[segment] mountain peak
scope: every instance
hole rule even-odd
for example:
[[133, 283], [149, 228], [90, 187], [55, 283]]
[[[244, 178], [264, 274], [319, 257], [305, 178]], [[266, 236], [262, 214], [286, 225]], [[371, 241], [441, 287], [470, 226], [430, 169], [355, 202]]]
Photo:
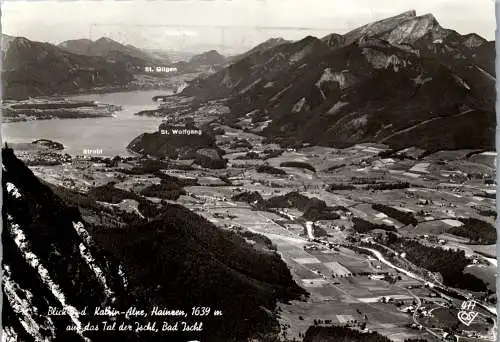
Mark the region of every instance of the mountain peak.
[[433, 40], [440, 39], [444, 39], [449, 33], [449, 31], [442, 28], [433, 14], [426, 14], [403, 21], [380, 36], [383, 39], [393, 44], [411, 44], [425, 36], [430, 35]]
[[406, 17], [416, 17], [416, 10], [414, 9], [410, 10], [404, 12], [397, 16]]
[[344, 36], [334, 33], [332, 33], [327, 35], [320, 39], [325, 43], [329, 46], [329, 47], [334, 48], [340, 47], [344, 42], [345, 41]]
[[415, 20], [419, 20], [433, 25], [436, 26], [440, 26], [439, 22], [438, 21], [435, 16], [431, 13], [426, 13], [426, 14], [416, 17], [415, 16]]
[[1, 51], [6, 52], [10, 46], [10, 45], [16, 38], [15, 36], [11, 36], [4, 34], [2, 34], [1, 39]]
[[442, 28], [433, 14], [429, 13], [417, 17], [415, 10], [410, 10], [400, 14], [368, 24], [351, 31], [344, 35], [345, 43], [349, 44], [364, 38], [379, 38], [387, 41], [392, 44], [411, 44], [422, 37], [430, 33], [433, 39], [441, 39], [445, 38], [449, 31]]
[[2, 39], [14, 39], [17, 37], [9, 35], [2, 33], [1, 35]]
[[70, 48], [76, 45], [83, 45], [87, 47], [94, 42], [90, 41], [92, 40], [85, 38], [81, 38], [83, 39], [79, 39], [64, 41], [57, 45], [63, 48]]
[[108, 37], [102, 37], [98, 39], [94, 42], [97, 43], [118, 43], [118, 42]]
[[276, 37], [274, 38], [270, 38], [254, 47], [251, 49], [239, 55], [235, 56], [234, 56], [230, 59], [234, 62], [242, 59], [246, 57], [255, 53], [262, 53], [272, 48], [291, 42], [281, 37]]
[[463, 35], [463, 40], [462, 42], [466, 47], [471, 48], [475, 48], [487, 43], [487, 40], [480, 36], [474, 33], [472, 33], [464, 36]]
[[196, 64], [199, 65], [210, 65], [223, 64], [225, 61], [225, 57], [222, 55], [216, 50], [211, 49], [213, 50], [210, 50], [194, 56], [190, 59], [190, 63]]
[[17, 46], [22, 47], [27, 47], [30, 45], [31, 41], [28, 39], [24, 37], [15, 37], [11, 42]]
[[288, 41], [281, 37], [276, 37], [274, 38], [270, 38], [263, 43], [265, 44], [282, 43], [287, 42]]
[[410, 10], [405, 12], [404, 12], [397, 15], [376, 21], [360, 27], [350, 31], [344, 35], [346, 44], [349, 44], [358, 40], [363, 37], [371, 37], [379, 35], [389, 31], [395, 28], [404, 22], [411, 20], [416, 18], [416, 10]]

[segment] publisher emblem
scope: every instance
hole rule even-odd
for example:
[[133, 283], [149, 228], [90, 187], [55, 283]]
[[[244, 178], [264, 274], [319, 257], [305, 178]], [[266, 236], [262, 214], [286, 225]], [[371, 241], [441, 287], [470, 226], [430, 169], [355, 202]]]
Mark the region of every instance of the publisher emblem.
[[457, 317], [464, 325], [469, 326], [477, 316], [478, 312], [473, 311], [475, 307], [476, 303], [474, 301], [470, 300], [462, 303], [461, 308], [461, 309], [458, 313]]

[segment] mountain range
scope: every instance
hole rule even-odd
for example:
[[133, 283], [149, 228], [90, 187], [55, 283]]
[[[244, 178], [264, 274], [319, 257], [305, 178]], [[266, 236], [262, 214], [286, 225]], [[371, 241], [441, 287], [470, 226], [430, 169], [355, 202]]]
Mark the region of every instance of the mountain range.
[[176, 67], [183, 72], [194, 72], [201, 67], [208, 66], [213, 66], [217, 67], [226, 63], [226, 58], [215, 50], [211, 50], [196, 54], [185, 53], [181, 55], [183, 59], [174, 61], [173, 59], [178, 59], [179, 53], [172, 52], [174, 58], [170, 57], [168, 52], [160, 50], [154, 50], [140, 49], [129, 44], [124, 45], [107, 37], [102, 37], [94, 41], [87, 39], [68, 40], [57, 45], [69, 52], [81, 55], [106, 57], [118, 59], [120, 57], [136, 61], [136, 65], [140, 65], [142, 67], [146, 65], [152, 66], [163, 65], [167, 65], [171, 67]]
[[23, 37], [15, 37], [7, 35], [2, 35], [2, 50], [3, 98], [8, 99], [24, 99], [30, 97], [70, 93], [102, 87], [109, 87], [113, 89], [123, 87], [133, 80], [135, 74], [143, 73], [146, 66], [154, 67], [159, 66], [176, 67], [179, 73], [189, 73], [202, 71], [209, 67], [214, 67], [217, 71], [225, 62], [225, 58], [214, 50], [208, 51], [199, 55], [191, 54], [190, 60], [173, 62], [166, 52], [142, 50], [131, 45], [124, 45], [109, 38], [103, 37], [94, 41], [86, 39], [69, 40], [56, 45], [28, 40]]
[[474, 148], [494, 149], [495, 143], [495, 42], [486, 40], [475, 34], [461, 35], [455, 31], [443, 28], [432, 14], [417, 16], [414, 10], [363, 26], [344, 34], [330, 34], [322, 38], [308, 36], [299, 41], [265, 44], [244, 54], [229, 65], [211, 76], [193, 81], [181, 94], [194, 97], [200, 101], [225, 99], [231, 110], [223, 119], [227, 124], [239, 126], [245, 117], [253, 122], [246, 130], [262, 124], [268, 125], [262, 132], [269, 140], [287, 146], [307, 143], [338, 147], [344, 147], [363, 142], [379, 142], [398, 149], [408, 146], [416, 146], [428, 150]]
[[159, 49], [145, 49], [144, 51], [153, 56], [159, 59], [166, 58], [172, 61], [172, 63], [183, 61], [187, 62], [188, 61], [194, 56], [197, 54], [193, 52], [180, 51], [172, 50], [166, 50], [166, 51]]
[[219, 53], [215, 50], [210, 50], [205, 52], [191, 56], [188, 61], [181, 60], [171, 64], [172, 67], [176, 67], [180, 73], [193, 73], [206, 71], [213, 72], [222, 69], [228, 62], [224, 56]]
[[87, 39], [68, 40], [57, 45], [59, 47], [73, 53], [83, 55], [107, 57], [116, 53], [120, 53], [145, 62], [159, 64], [161, 63], [166, 64], [171, 62], [168, 56], [162, 55], [164, 56], [153, 55], [146, 52], [129, 44], [124, 45], [107, 37], [102, 37], [94, 41]]
[[253, 54], [262, 52], [286, 43], [290, 43], [290, 41], [284, 39], [280, 37], [281, 38], [271, 38], [261, 43], [247, 51], [241, 54], [235, 55], [228, 58], [233, 63], [243, 59], [248, 56]]
[[226, 58], [219, 53], [215, 50], [210, 50], [208, 51], [194, 56], [190, 58], [189, 62], [194, 65], [198, 65], [202, 66], [203, 65], [207, 66], [216, 65], [221, 65], [226, 63]]
[[115, 59], [99, 56], [89, 56], [72, 53], [52, 44], [31, 41], [23, 37], [7, 37], [3, 36], [2, 41], [8, 44], [2, 44], [2, 55], [3, 97], [7, 99], [23, 99], [29, 97], [56, 94], [109, 85], [125, 85], [133, 79], [133, 73], [137, 68], [137, 61], [124, 55], [119, 56]]

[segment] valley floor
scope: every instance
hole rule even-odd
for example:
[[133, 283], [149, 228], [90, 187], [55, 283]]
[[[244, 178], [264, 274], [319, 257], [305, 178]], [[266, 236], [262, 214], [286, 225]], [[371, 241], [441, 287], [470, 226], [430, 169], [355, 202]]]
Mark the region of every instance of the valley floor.
[[[359, 248], [371, 243], [377, 245], [379, 230], [362, 233], [355, 230], [353, 218], [360, 218], [372, 224], [392, 227], [399, 236], [413, 239], [426, 246], [463, 250], [472, 263], [465, 270], [481, 279], [495, 291], [496, 261], [495, 245], [478, 242], [472, 243], [467, 237], [450, 234], [450, 230], [463, 224], [460, 219], [473, 218], [495, 226], [495, 152], [443, 151], [418, 159], [411, 157], [414, 150], [409, 149], [396, 156], [383, 157], [380, 153], [389, 149], [385, 145], [364, 144], [342, 149], [310, 146], [295, 150], [290, 149], [266, 159], [265, 150], [279, 150], [279, 146], [263, 143], [263, 137], [220, 124], [225, 133], [217, 136], [217, 145], [225, 151], [228, 164], [226, 169], [214, 170], [193, 166], [192, 170], [161, 170], [172, 176], [197, 179], [199, 185], [185, 187], [186, 192], [176, 202], [203, 216], [222, 229], [251, 231], [269, 238], [288, 265], [296, 282], [311, 294], [307, 300], [279, 304], [276, 312], [280, 320], [282, 339], [300, 338], [311, 324], [349, 324], [354, 327], [376, 331], [398, 342], [415, 336], [438, 341], [449, 328], [462, 337], [477, 337], [474, 341], [495, 341], [497, 327], [485, 322], [493, 315], [485, 309], [478, 309], [480, 313], [477, 323], [467, 327], [457, 322], [456, 313], [462, 301], [444, 296], [425, 284], [431, 282], [442, 285], [442, 279], [412, 266], [410, 272], [418, 272], [418, 276], [412, 277], [390, 266], [371, 252], [361, 253]], [[116, 187], [137, 192], [149, 185], [159, 183], [159, 179], [151, 174], [137, 175], [124, 174], [121, 170], [140, 165], [139, 158], [128, 158], [112, 168], [101, 162], [74, 159], [59, 165], [30, 167], [37, 176], [48, 182], [84, 192], [114, 180]], [[249, 203], [237, 201], [231, 198], [245, 192], [257, 192], [265, 199], [296, 192], [311, 198], [315, 197], [325, 202], [327, 206], [342, 206], [352, 213], [333, 220], [305, 220], [301, 209], [291, 207], [264, 211]], [[411, 214], [417, 224], [409, 224], [375, 209], [378, 204]], [[202, 107], [195, 118], [197, 125], [209, 121], [218, 113]], [[262, 165], [282, 170], [285, 174], [258, 172]], [[283, 166], [290, 162], [304, 163], [314, 168], [315, 172], [307, 168]], [[485, 305], [493, 306], [482, 294], [473, 293], [474, 298]], [[127, 200], [120, 205], [125, 210], [135, 210], [133, 200]], [[234, 141], [247, 140], [250, 147], [234, 147]], [[457, 293], [469, 295], [468, 291], [456, 289]], [[155, 203], [159, 198], [148, 198]], [[16, 152], [23, 158], [23, 151]], [[190, 164], [189, 160], [178, 163]]]

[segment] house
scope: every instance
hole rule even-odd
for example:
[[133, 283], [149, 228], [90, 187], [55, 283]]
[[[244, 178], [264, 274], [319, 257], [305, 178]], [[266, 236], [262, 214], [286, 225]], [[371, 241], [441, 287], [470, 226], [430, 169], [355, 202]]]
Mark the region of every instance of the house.
[[73, 165], [77, 168], [87, 168], [91, 167], [93, 163], [89, 160], [87, 159], [76, 159], [73, 161]]

